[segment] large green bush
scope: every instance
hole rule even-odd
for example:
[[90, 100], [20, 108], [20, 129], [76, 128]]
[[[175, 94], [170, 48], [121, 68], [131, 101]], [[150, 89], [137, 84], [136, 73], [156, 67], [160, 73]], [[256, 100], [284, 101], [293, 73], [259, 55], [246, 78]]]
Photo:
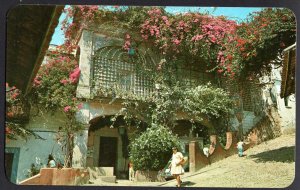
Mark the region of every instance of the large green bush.
[[182, 103], [184, 110], [185, 111], [197, 121], [201, 121], [203, 115], [207, 115], [209, 118], [214, 119], [226, 116], [230, 111], [231, 111], [233, 102], [232, 101], [228, 93], [224, 90], [220, 88], [215, 87], [209, 83], [206, 85], [200, 85], [194, 88], [187, 89], [184, 95], [184, 99]]
[[138, 137], [131, 142], [130, 147], [130, 158], [133, 164], [135, 170], [149, 170], [156, 171], [160, 170], [165, 167], [172, 154], [172, 147], [179, 145], [179, 141], [178, 137], [171, 132], [171, 130], [166, 127], [160, 126], [155, 126], [155, 125], [149, 128]]

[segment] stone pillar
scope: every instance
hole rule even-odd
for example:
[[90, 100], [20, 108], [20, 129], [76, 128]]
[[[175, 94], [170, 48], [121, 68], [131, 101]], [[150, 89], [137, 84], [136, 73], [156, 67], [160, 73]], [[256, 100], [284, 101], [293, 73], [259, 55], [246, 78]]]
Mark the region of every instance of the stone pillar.
[[195, 172], [196, 170], [196, 149], [195, 151], [196, 147], [196, 141], [191, 141], [189, 144], [189, 171], [191, 172]]
[[94, 166], [94, 141], [95, 133], [93, 132], [89, 132], [88, 135], [87, 150], [86, 166], [88, 167], [90, 166]]
[[85, 129], [78, 132], [76, 132], [74, 140], [73, 156], [72, 165], [74, 167], [85, 167], [86, 165], [87, 151], [88, 133], [88, 126], [85, 126]]
[[189, 146], [189, 171], [191, 172], [195, 172], [204, 167], [208, 165], [209, 165], [209, 160], [204, 154], [202, 150], [200, 150], [199, 146], [198, 141], [190, 141]]
[[215, 135], [210, 135], [210, 142], [211, 142], [209, 150], [209, 155], [213, 154], [214, 151], [217, 143], [217, 136]]
[[228, 150], [232, 145], [232, 132], [226, 132], [226, 143], [225, 150]]
[[90, 86], [91, 88], [91, 73], [92, 61], [93, 46], [93, 33], [89, 32], [90, 31], [83, 30], [80, 41], [79, 42], [80, 52], [79, 65], [80, 71], [81, 71], [76, 93], [76, 96], [80, 98], [91, 98], [91, 91]]
[[210, 138], [211, 143], [209, 153], [210, 153], [209, 158], [210, 163], [213, 163], [223, 159], [226, 157], [226, 152], [222, 146], [220, 144], [217, 139], [217, 135], [211, 135]]
[[225, 157], [226, 157], [236, 154], [237, 152], [236, 143], [237, 145], [237, 133], [235, 132], [226, 132], [226, 134], [227, 140], [225, 148], [226, 153]]

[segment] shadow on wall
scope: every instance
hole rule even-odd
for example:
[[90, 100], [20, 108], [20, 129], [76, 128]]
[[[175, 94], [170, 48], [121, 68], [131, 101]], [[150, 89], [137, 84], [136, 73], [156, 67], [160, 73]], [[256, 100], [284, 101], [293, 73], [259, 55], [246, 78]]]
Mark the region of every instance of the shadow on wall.
[[288, 147], [284, 147], [274, 150], [264, 152], [256, 154], [257, 155], [251, 155], [248, 157], [256, 159], [255, 160], [255, 162], [273, 162], [271, 161], [279, 162], [283, 162], [287, 163], [294, 162], [295, 160], [295, 146], [292, 146]]

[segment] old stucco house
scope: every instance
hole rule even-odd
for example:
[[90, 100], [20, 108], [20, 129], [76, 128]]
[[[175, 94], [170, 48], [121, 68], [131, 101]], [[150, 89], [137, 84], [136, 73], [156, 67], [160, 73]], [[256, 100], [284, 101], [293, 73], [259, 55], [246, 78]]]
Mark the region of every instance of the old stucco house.
[[[110, 118], [116, 114], [121, 108], [122, 99], [118, 98], [118, 94], [111, 95], [110, 90], [116, 88], [133, 93], [145, 96], [155, 90], [155, 84], [146, 76], [137, 71], [135, 63], [134, 65], [127, 52], [122, 47], [124, 42], [121, 36], [125, 36], [122, 27], [113, 26], [109, 29], [108, 27], [100, 32], [88, 30], [83, 30], [78, 40], [78, 47], [77, 52], [81, 74], [77, 89], [77, 97], [82, 101], [83, 105], [82, 109], [77, 113], [77, 120], [81, 122], [84, 126], [84, 130], [77, 133], [75, 139], [75, 147], [73, 151], [73, 167], [114, 167], [114, 172], [117, 177], [122, 177], [122, 172], [127, 172], [128, 158], [124, 155], [123, 148], [127, 146], [131, 136], [138, 130], [135, 126], [125, 127], [124, 121], [122, 117], [118, 117], [114, 127], [111, 127], [111, 123]], [[200, 85], [210, 82], [231, 92], [238, 103], [236, 109], [236, 113], [232, 120], [231, 124], [234, 131], [240, 130], [246, 136], [257, 124], [261, 124], [265, 114], [264, 110], [266, 105], [265, 102], [270, 101], [270, 97], [265, 97], [262, 87], [255, 81], [245, 81], [239, 84], [217, 78], [211, 74], [203, 72], [198, 68], [191, 66], [177, 70], [181, 74], [179, 80], [184, 81], [186, 85]], [[32, 163], [41, 166], [45, 166], [47, 157], [49, 153], [53, 153], [55, 158], [60, 160], [64, 159], [59, 145], [56, 140], [56, 134], [61, 122], [65, 120], [60, 113], [53, 115], [46, 115], [42, 117], [30, 117], [27, 127], [34, 131], [45, 140], [35, 139], [32, 137], [26, 141], [22, 140], [13, 140], [5, 144], [7, 148], [14, 147], [19, 149], [18, 158], [17, 162], [18, 166], [14, 168], [14, 177], [17, 183], [28, 177], [26, 175]], [[192, 141], [200, 142], [200, 149], [203, 145], [203, 129], [214, 127], [212, 123], [204, 119], [203, 123], [200, 123], [197, 129], [193, 130], [185, 115], [178, 113], [178, 125], [174, 128], [174, 132], [178, 134], [181, 139], [183, 151], [189, 152], [189, 143]], [[160, 61], [159, 56], [155, 55], [149, 51], [147, 44], [141, 44], [135, 51], [135, 55], [139, 61], [143, 63]], [[275, 123], [269, 123], [272, 127]], [[231, 142], [227, 145], [231, 146]]]

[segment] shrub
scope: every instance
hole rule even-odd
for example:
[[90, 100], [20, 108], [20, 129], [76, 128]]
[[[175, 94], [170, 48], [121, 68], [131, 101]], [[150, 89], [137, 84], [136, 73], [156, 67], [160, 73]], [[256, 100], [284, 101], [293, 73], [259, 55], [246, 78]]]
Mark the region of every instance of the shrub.
[[232, 104], [233, 104], [228, 93], [224, 90], [220, 88], [216, 88], [209, 83], [206, 85], [202, 85], [198, 86], [195, 88], [188, 89], [185, 93], [185, 98], [182, 104], [183, 104], [184, 110], [192, 116], [194, 116], [195, 120], [200, 121], [202, 120], [202, 115], [206, 115], [210, 118], [214, 119], [219, 118], [226, 115], [230, 112], [232, 108]]
[[166, 127], [153, 125], [151, 128], [149, 128], [138, 137], [131, 142], [130, 147], [130, 159], [134, 165], [134, 170], [151, 170], [156, 171], [160, 170], [165, 167], [172, 154], [172, 147], [176, 146], [179, 147], [179, 141], [178, 137], [171, 132], [171, 130]]

